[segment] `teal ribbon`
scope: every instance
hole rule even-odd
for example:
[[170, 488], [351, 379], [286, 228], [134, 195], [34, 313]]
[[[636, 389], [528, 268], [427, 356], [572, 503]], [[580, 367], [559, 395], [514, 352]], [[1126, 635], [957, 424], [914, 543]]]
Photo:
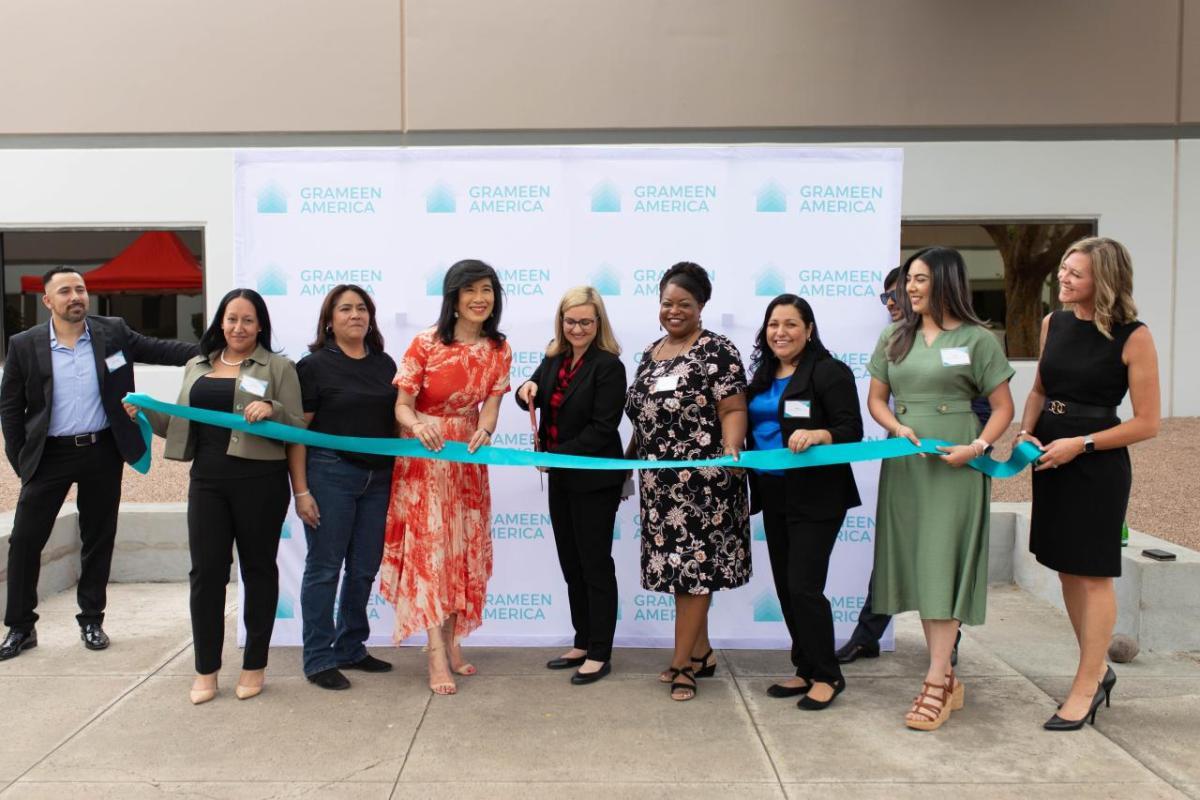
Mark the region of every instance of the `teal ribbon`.
[[[736, 461], [731, 456], [695, 461], [678, 460], [664, 461], [603, 458], [560, 454], [487, 446], [470, 453], [465, 442], [446, 441], [440, 452], [429, 451], [416, 439], [350, 437], [321, 433], [270, 421], [249, 423], [241, 415], [166, 403], [140, 393], [130, 393], [124, 401], [136, 406], [200, 423], [222, 427], [284, 442], [343, 451], [391, 457], [422, 458], [483, 465], [608, 470], [720, 467], [738, 467], [762, 470], [782, 470], [903, 457], [918, 454], [940, 455], [939, 446], [950, 446], [948, 441], [924, 439], [919, 446], [901, 438], [816, 446], [798, 454], [786, 449], [744, 451]], [[1029, 442], [1017, 446], [1009, 460], [1002, 463], [984, 455], [969, 462], [968, 466], [994, 478], [1006, 478], [1017, 474], [1040, 456], [1040, 450]], [[149, 440], [152, 432], [145, 416], [138, 412], [138, 426], [147, 442], [147, 455], [133, 467], [144, 474], [149, 468]]]

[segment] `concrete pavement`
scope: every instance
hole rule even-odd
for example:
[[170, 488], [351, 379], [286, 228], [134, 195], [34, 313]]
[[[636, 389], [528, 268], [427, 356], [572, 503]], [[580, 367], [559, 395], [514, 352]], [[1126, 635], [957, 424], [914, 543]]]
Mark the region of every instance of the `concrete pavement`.
[[1101, 708], [1095, 728], [1055, 735], [1039, 728], [1069, 684], [1074, 664], [1069, 624], [1060, 611], [1012, 586], [992, 587], [988, 625], [965, 631], [959, 664], [967, 705], [938, 733], [907, 731], [901, 720], [923, 673], [919, 624], [912, 613], [898, 620], [898, 652], [848, 667], [848, 689], [828, 711], [813, 714], [765, 695], [766, 686], [788, 671], [784, 652], [722, 650], [716, 678], [702, 680], [697, 700], [675, 704], [654, 677], [667, 661], [665, 650], [617, 650], [613, 677], [581, 688], [541, 666], [557, 649], [468, 649], [481, 674], [461, 679], [456, 697], [432, 697], [426, 687], [423, 655], [415, 648], [373, 650], [397, 665], [390, 675], [348, 674], [355, 686], [347, 692], [323, 692], [303, 680], [298, 648], [272, 650], [267, 689], [255, 699], [239, 703], [231, 693], [241, 656], [234, 647], [231, 613], [220, 696], [197, 708], [186, 700], [192, 672], [186, 584], [113, 584], [107, 626], [114, 645], [100, 654], [86, 651], [78, 640], [72, 589], [41, 604], [40, 647], [0, 666], [0, 706], [8, 719], [0, 736], [0, 798], [302, 797], [341, 798], [559, 798], [589, 796], [628, 798], [1017, 798], [1200, 798], [1200, 655], [1143, 653], [1131, 664], [1118, 666], [1113, 708]]

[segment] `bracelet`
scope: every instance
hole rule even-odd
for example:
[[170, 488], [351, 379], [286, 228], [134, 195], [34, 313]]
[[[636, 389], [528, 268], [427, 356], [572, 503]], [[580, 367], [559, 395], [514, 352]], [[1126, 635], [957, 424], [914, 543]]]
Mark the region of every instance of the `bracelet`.
[[294, 498], [298, 499], [302, 497], [311, 495], [310, 491], [307, 490], [302, 492], [294, 494]]
[[1026, 436], [1030, 435], [1028, 430], [1023, 429], [1018, 432], [1018, 436]]
[[482, 427], [481, 426], [478, 430], [485, 432], [488, 436], [490, 439], [493, 435], [492, 431]]

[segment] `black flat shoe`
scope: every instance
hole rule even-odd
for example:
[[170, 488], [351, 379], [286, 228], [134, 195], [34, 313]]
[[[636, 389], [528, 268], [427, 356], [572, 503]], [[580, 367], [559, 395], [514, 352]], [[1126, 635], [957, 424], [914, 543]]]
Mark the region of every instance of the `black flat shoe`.
[[610, 674], [611, 670], [611, 661], [606, 661], [599, 669], [594, 672], [589, 673], [577, 672], [571, 677], [570, 682], [575, 685], [586, 685], [597, 681]]
[[102, 650], [107, 648], [110, 643], [109, 637], [105, 634], [100, 623], [87, 623], [81, 627], [81, 639], [87, 649], [94, 650]]
[[559, 657], [546, 662], [546, 668], [553, 670], [561, 670], [565, 669], [576, 668], [583, 665], [587, 659], [586, 655], [575, 658], [569, 658]]
[[334, 690], [345, 690], [351, 688], [351, 682], [336, 668], [330, 668], [306, 677], [308, 681], [323, 689]]
[[32, 629], [26, 632], [10, 629], [0, 647], [0, 661], [17, 657], [23, 651], [37, 646], [37, 638], [36, 629]]
[[361, 659], [355, 662], [341, 665], [339, 669], [348, 670], [357, 670], [372, 673], [382, 673], [391, 671], [394, 666], [390, 663], [374, 657], [368, 654]]
[[850, 642], [840, 648], [835, 652], [835, 656], [840, 664], [849, 664], [860, 658], [877, 658], [880, 654], [880, 648], [878, 642], [872, 645]]
[[717, 665], [715, 659], [712, 664], [708, 664], [708, 659], [714, 655], [713, 650], [710, 648], [706, 654], [699, 658], [691, 657], [692, 664], [700, 664], [701, 666], [694, 670], [695, 678], [702, 678], [713, 677], [715, 673]]
[[1060, 717], [1056, 712], [1042, 727], [1047, 731], [1072, 731], [1082, 729], [1085, 723], [1094, 724], [1096, 712], [1106, 697], [1105, 691], [1102, 685], [1098, 685], [1097, 691], [1093, 698], [1089, 711], [1081, 718], [1077, 720], [1071, 720]]
[[767, 695], [774, 698], [788, 698], [806, 694], [811, 687], [811, 682], [801, 686], [791, 687], [780, 684], [772, 684], [766, 691]]
[[797, 707], [806, 710], [822, 710], [830, 706], [837, 697], [845, 688], [846, 684], [844, 678], [832, 683], [833, 693], [827, 701], [817, 701], [807, 694], [797, 702]]
[[952, 668], [957, 666], [959, 651], [959, 646], [961, 639], [961, 626], [956, 634], [956, 638], [954, 646], [951, 653], [950, 662]]

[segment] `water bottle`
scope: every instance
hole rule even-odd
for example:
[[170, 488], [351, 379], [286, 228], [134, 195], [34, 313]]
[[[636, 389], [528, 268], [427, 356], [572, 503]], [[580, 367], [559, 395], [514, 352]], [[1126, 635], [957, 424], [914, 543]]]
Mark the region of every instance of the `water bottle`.
[[1123, 523], [1121, 534], [1121, 546], [1124, 547], [1128, 546], [1129, 536], [1129, 529], [1127, 521]]

